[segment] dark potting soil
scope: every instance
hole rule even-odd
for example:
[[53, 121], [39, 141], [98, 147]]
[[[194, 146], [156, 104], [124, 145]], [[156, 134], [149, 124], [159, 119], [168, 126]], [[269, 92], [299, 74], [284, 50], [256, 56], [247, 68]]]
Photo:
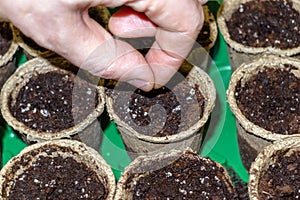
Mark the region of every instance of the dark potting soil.
[[253, 123], [265, 129], [276, 133], [285, 134], [299, 134], [300, 126], [299, 121], [300, 123], [300, 85], [299, 76], [298, 78], [290, 71], [295, 68], [291, 65], [284, 64], [285, 68], [283, 69], [268, 68], [251, 77], [243, 86], [241, 81], [237, 84], [235, 94], [237, 104], [242, 113]]
[[280, 200], [285, 199], [289, 200], [300, 199], [300, 151], [294, 152], [290, 155], [285, 155], [285, 152], [278, 151], [274, 156], [275, 162], [271, 164], [260, 178], [259, 184], [258, 188], [261, 199], [276, 199]]
[[[9, 198], [14, 200], [19, 199], [29, 200], [36, 199], [98, 199], [106, 199], [107, 193], [107, 189], [99, 179], [96, 173], [85, 164], [77, 162], [74, 158], [70, 157], [63, 158], [62, 156], [53, 156], [52, 153], [57, 151], [68, 152], [73, 155], [78, 153], [66, 147], [61, 147], [45, 146], [40, 152], [43, 151], [47, 152], [47, 156], [43, 155], [39, 155], [38, 159], [29, 165], [30, 159], [28, 159], [28, 155], [23, 157], [19, 163], [17, 163], [16, 170], [22, 166], [26, 166], [30, 165], [31, 166], [15, 178], [15, 182], [9, 192]], [[34, 154], [39, 152], [34, 152], [31, 156], [36, 156]]]
[[234, 189], [229, 179], [224, 176], [224, 169], [217, 166], [216, 163], [209, 159], [200, 159], [198, 154], [190, 154], [188, 155], [182, 155], [176, 160], [163, 167], [153, 171], [148, 171], [142, 174], [140, 173], [133, 173], [126, 183], [125, 188], [133, 193], [133, 200], [158, 199], [170, 199], [174, 200], [191, 199], [236, 199], [235, 196]]
[[49, 50], [39, 45], [33, 40], [30, 38], [26, 36], [21, 32], [20, 33], [20, 34], [22, 38], [23, 42], [31, 48], [35, 50], [40, 52], [44, 52], [49, 51]]
[[55, 72], [49, 72], [42, 74], [33, 75], [28, 82], [19, 92], [15, 102], [12, 102], [12, 97], [10, 97], [10, 111], [15, 118], [30, 128], [40, 132], [58, 132], [62, 130], [70, 128], [81, 122], [91, 113], [92, 113], [98, 104], [98, 94], [95, 86], [77, 77], [73, 73], [66, 74]]
[[240, 6], [232, 15], [231, 19], [226, 22], [232, 40], [247, 46], [254, 47], [267, 47], [269, 46], [277, 48], [284, 49], [299, 47], [300, 43], [300, 18], [299, 11], [295, 10], [291, 1], [278, 0], [272, 1], [259, 0], [255, 1], [250, 1], [240, 5]]
[[0, 59], [9, 49], [12, 43], [13, 38], [13, 34], [11, 29], [9, 23], [5, 22], [0, 22]]
[[114, 102], [113, 107], [116, 114], [131, 127], [141, 134], [160, 137], [177, 134], [181, 131], [186, 130], [196, 123], [203, 116], [205, 99], [197, 87], [189, 84], [188, 81], [182, 81], [174, 87], [161, 87], [160, 89], [156, 89], [149, 92], [145, 92], [139, 89], [136, 89], [126, 84], [120, 89], [107, 89], [106, 91], [109, 96], [111, 96]]

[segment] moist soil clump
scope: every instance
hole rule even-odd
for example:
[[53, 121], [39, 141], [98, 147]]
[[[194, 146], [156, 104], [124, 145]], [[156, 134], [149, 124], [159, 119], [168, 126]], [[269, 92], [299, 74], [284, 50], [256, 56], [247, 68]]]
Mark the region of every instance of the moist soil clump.
[[235, 199], [235, 195], [232, 187], [230, 192], [228, 188], [230, 184], [224, 174], [224, 169], [217, 166], [216, 163], [208, 159], [199, 159], [197, 154], [193, 155], [181, 155], [178, 159], [163, 167], [153, 171], [148, 171], [142, 174], [136, 173], [131, 175], [125, 185], [133, 188], [125, 188], [131, 190], [133, 195], [133, 200], [156, 199]]
[[[46, 147], [45, 145], [44, 150], [49, 156], [40, 155], [26, 170], [15, 179], [16, 181], [10, 190], [9, 199], [67, 199], [106, 199], [107, 193], [106, 189], [97, 176], [97, 174], [84, 164], [77, 162], [74, 158], [70, 157], [63, 158], [62, 156], [54, 157], [50, 154], [58, 150], [52, 146]], [[20, 162], [18, 167], [28, 165], [28, 159], [26, 163], [26, 156], [20, 161]], [[66, 147], [57, 147], [64, 152], [73, 151]]]
[[279, 151], [274, 155], [275, 161], [272, 165], [271, 163], [260, 179], [258, 188], [261, 199], [300, 199], [300, 155], [299, 151], [293, 153], [289, 155], [285, 155], [285, 152]]
[[106, 89], [106, 93], [114, 100], [114, 109], [117, 115], [130, 126], [137, 131], [145, 135], [150, 135], [156, 137], [160, 137], [177, 134], [181, 131], [186, 130], [196, 123], [203, 115], [205, 99], [197, 87], [198, 86], [191, 86], [187, 81], [182, 81], [174, 87], [162, 87], [159, 89], [155, 89], [149, 92], [145, 92], [139, 89], [136, 89], [126, 84], [118, 89]]
[[98, 94], [95, 86], [82, 79], [76, 78], [75, 74], [70, 73], [68, 74], [58, 73], [60, 72], [49, 72], [32, 76], [25, 86], [20, 89], [15, 102], [12, 102], [12, 97], [10, 97], [10, 111], [15, 118], [32, 129], [41, 132], [58, 132], [70, 128], [83, 121], [95, 109], [98, 104]]
[[9, 49], [12, 43], [13, 38], [13, 34], [9, 24], [8, 22], [0, 22], [0, 59]]
[[230, 35], [231, 39], [246, 46], [253, 47], [269, 47], [269, 46], [281, 49], [286, 49], [299, 47], [300, 43], [300, 16], [298, 11], [293, 8], [293, 3], [290, 1], [277, 0], [273, 1], [257, 0], [259, 1], [250, 1], [240, 5], [240, 6], [232, 15], [231, 19], [226, 22]]
[[271, 132], [283, 134], [299, 134], [300, 128], [300, 108], [299, 104], [300, 94], [300, 82], [298, 77], [290, 71], [295, 67], [291, 65], [285, 64], [283, 68], [265, 68], [265, 70], [259, 72], [244, 83], [239, 82], [236, 87], [235, 95], [238, 107], [248, 120], [261, 127]]

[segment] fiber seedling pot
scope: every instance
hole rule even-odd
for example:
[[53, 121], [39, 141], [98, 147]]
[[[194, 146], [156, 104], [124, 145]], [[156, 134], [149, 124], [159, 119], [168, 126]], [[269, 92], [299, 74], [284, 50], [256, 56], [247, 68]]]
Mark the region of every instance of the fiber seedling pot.
[[78, 141], [70, 140], [54, 140], [31, 145], [22, 150], [19, 154], [12, 158], [2, 169], [0, 175], [0, 195], [1, 199], [82, 199], [99, 199], [112, 200], [115, 192], [115, 179], [112, 171], [110, 167], [100, 155], [97, 151]]
[[4, 119], [11, 127], [20, 133], [25, 142], [29, 144], [42, 141], [66, 138], [70, 138], [79, 140], [96, 149], [100, 148], [102, 133], [99, 122], [97, 119], [102, 113], [104, 108], [104, 90], [83, 77], [76, 75], [76, 66], [73, 71], [69, 70], [72, 66], [65, 60], [58, 63], [52, 59], [51, 61], [40, 58], [35, 58], [23, 64], [9, 79], [5, 84], [1, 93], [1, 111]]
[[300, 64], [299, 60], [291, 58], [284, 58], [273, 56], [265, 56], [258, 60], [248, 64], [244, 64], [237, 69], [232, 75], [227, 93], [229, 105], [236, 119], [241, 156], [246, 168], [249, 169], [251, 164], [257, 155], [265, 146], [269, 145], [274, 141], [286, 138], [292, 135], [300, 135], [299, 121], [300, 117], [299, 108], [300, 68]]
[[16, 69], [16, 53], [18, 49], [18, 46], [16, 42], [15, 32], [13, 30], [11, 23], [3, 21], [0, 20], [0, 89], [1, 91], [3, 85], [5, 82]]
[[201, 157], [195, 152], [190, 149], [183, 151], [172, 151], [158, 154], [151, 156], [141, 156], [137, 158], [127, 167], [126, 167], [117, 184], [115, 200], [138, 199], [234, 199], [235, 191], [232, 183], [225, 169], [219, 163], [215, 162], [208, 158]]
[[291, 137], [278, 141], [274, 142], [274, 144], [267, 146], [258, 156], [255, 161], [252, 165], [250, 170], [249, 183], [249, 193], [250, 199], [256, 200], [269, 199], [299, 199], [300, 195], [300, 179], [299, 181], [300, 173], [299, 169], [300, 163], [300, 137]]
[[133, 158], [142, 155], [168, 151], [172, 149], [177, 149], [182, 150], [189, 147], [195, 150], [199, 150], [202, 139], [204, 127], [208, 120], [214, 106], [216, 95], [214, 84], [208, 74], [198, 67], [191, 66], [186, 63], [182, 67], [182, 73], [177, 73], [170, 82], [163, 87], [146, 93], [138, 89], [126, 85], [123, 89], [121, 84], [111, 89], [106, 89], [106, 100], [107, 110], [111, 118], [116, 124], [129, 154]]
[[300, 2], [296, 0], [257, 1], [253, 0], [231, 0], [229, 1], [224, 1], [221, 6], [218, 15], [218, 26], [227, 44], [232, 68], [234, 70], [243, 63], [249, 63], [258, 58], [263, 54], [274, 54], [280, 56], [295, 56], [299, 57], [300, 49], [299, 15], [300, 11]]

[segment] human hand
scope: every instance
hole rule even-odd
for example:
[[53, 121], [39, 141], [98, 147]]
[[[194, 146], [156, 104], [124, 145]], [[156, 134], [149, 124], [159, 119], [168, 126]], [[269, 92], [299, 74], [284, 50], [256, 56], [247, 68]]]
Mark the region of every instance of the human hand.
[[[7, 0], [0, 1], [0, 17], [10, 21], [26, 35], [35, 40], [38, 44], [55, 52], [66, 58], [75, 65], [87, 70], [93, 74], [104, 78], [120, 80], [128, 82], [147, 91], [154, 87], [157, 88], [163, 85], [170, 79], [180, 66], [193, 44], [202, 26], [204, 18], [201, 6], [205, 1], [201, 3], [197, 0], [84, 0], [74, 0], [70, 1], [66, 0], [28, 0], [26, 1], [16, 0], [12, 3]], [[153, 36], [157, 39], [144, 59], [141, 54], [126, 43], [115, 39], [102, 27], [88, 16], [88, 8], [99, 5], [109, 7], [127, 6], [122, 8], [111, 17], [109, 24], [110, 31], [116, 36], [133, 38], [138, 37]]]

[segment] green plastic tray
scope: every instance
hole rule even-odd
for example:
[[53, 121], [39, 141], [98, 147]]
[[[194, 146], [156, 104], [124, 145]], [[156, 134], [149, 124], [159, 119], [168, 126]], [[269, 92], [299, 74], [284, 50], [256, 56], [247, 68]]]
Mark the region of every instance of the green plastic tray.
[[[237, 139], [235, 119], [226, 101], [226, 92], [232, 71], [231, 69], [226, 45], [221, 34], [219, 34], [215, 45], [211, 52], [213, 62], [207, 71], [215, 84], [217, 92], [217, 99], [215, 108], [212, 113], [203, 146], [199, 154], [210, 158], [222, 164], [223, 166], [232, 168], [240, 177], [243, 181], [248, 182], [248, 173], [242, 164], [239, 153]], [[118, 179], [125, 167], [129, 165], [130, 161], [119, 133], [115, 124], [107, 119], [107, 115], [100, 119], [101, 120], [104, 132], [103, 142], [99, 151], [103, 157], [111, 167], [115, 175], [116, 179]], [[2, 140], [2, 166], [11, 158], [19, 153], [23, 148], [27, 146], [21, 139], [17, 133], [0, 118], [0, 136]], [[215, 15], [219, 7], [219, 1], [209, 1], [207, 4]], [[26, 60], [23, 54], [20, 52], [18, 56], [19, 65], [23, 64]]]

